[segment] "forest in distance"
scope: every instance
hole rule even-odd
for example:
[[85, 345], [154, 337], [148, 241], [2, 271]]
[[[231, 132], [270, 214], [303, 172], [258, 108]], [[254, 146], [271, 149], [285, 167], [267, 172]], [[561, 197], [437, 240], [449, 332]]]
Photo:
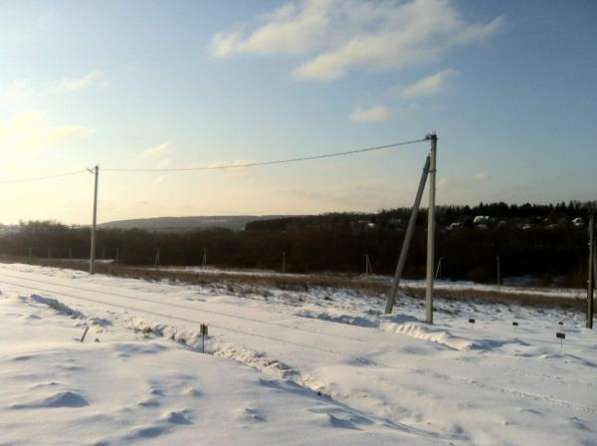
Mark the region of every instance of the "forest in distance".
[[[391, 274], [395, 267], [411, 209], [400, 208], [371, 214], [359, 213], [336, 213], [308, 216], [262, 219], [247, 224], [243, 231], [215, 228], [172, 233], [132, 229], [99, 229], [97, 233], [97, 258], [114, 259], [125, 265], [153, 265], [159, 248], [161, 265], [184, 266], [202, 265], [204, 250], [209, 266], [281, 270], [284, 255], [286, 271], [295, 273], [334, 272], [360, 273], [364, 271], [364, 256], [369, 256], [374, 274]], [[489, 283], [496, 281], [496, 257], [500, 258], [502, 277], [528, 276], [562, 285], [583, 287], [587, 268], [587, 236], [586, 223], [595, 203], [570, 202], [546, 205], [509, 205], [504, 203], [482, 204], [475, 206], [439, 206], [437, 214], [437, 260], [442, 259], [441, 278]], [[6, 232], [0, 235], [0, 254], [13, 257], [62, 258], [86, 258], [89, 254], [90, 227], [69, 226], [49, 221], [21, 222], [17, 231]], [[426, 261], [426, 213], [423, 209], [418, 217], [405, 271], [406, 278], [424, 278]]]

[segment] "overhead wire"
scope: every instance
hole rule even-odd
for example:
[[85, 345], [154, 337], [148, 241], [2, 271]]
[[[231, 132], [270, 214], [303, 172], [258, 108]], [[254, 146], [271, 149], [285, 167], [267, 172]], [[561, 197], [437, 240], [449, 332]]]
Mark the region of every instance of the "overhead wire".
[[84, 170], [79, 170], [50, 175], [34, 177], [16, 178], [0, 178], [0, 183], [14, 183], [29, 182], [40, 181], [71, 176], [78, 175], [83, 173], [87, 173], [87, 171], [83, 169]]
[[257, 162], [239, 163], [219, 165], [198, 166], [171, 168], [103, 168], [102, 171], [115, 172], [166, 172], [189, 171], [221, 170], [225, 169], [244, 168], [299, 162], [352, 155], [362, 153], [384, 150], [406, 145], [414, 144], [426, 141], [428, 138], [405, 141], [384, 145], [368, 147], [354, 150], [309, 156]]
[[[219, 170], [242, 168], [249, 168], [261, 166], [277, 165], [339, 157], [352, 155], [369, 152], [386, 150], [427, 141], [428, 137], [419, 139], [404, 141], [383, 145], [374, 146], [351, 150], [310, 156], [252, 162], [215, 165], [183, 167], [171, 168], [103, 168], [102, 172], [173, 172], [196, 171]], [[60, 178], [77, 175], [89, 172], [88, 168], [79, 170], [43, 176], [18, 178], [0, 178], [0, 183], [19, 183], [40, 181]]]

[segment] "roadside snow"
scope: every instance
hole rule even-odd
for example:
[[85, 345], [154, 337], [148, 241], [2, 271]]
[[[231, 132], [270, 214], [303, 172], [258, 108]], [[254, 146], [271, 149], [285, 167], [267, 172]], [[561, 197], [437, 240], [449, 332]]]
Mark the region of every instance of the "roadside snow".
[[[244, 287], [231, 289], [221, 283], [205, 286], [172, 285], [22, 265], [0, 265], [0, 375], [5, 385], [0, 388], [0, 443], [87, 444], [128, 444], [134, 441], [150, 444], [255, 444], [464, 444], [595, 445], [597, 417], [597, 335], [585, 329], [581, 314], [564, 310], [437, 300], [436, 326], [421, 324], [422, 302], [401, 297], [396, 315], [382, 315], [384, 300], [353, 291], [318, 288], [306, 292]], [[199, 322], [210, 326], [207, 355], [200, 353]], [[85, 326], [92, 327], [85, 343], [78, 342]], [[566, 332], [563, 349], [554, 333]]]
[[241, 443], [252, 445], [275, 444], [301, 445], [306, 444], [357, 445], [372, 441], [376, 444], [393, 444], [415, 438], [407, 432], [388, 428], [380, 421], [364, 416], [360, 412], [284, 380], [271, 379], [236, 362], [197, 353], [145, 330], [141, 332], [121, 327], [107, 329], [97, 326], [93, 327], [88, 342], [78, 342], [85, 322], [37, 299], [8, 292], [0, 297], [0, 377], [0, 444], [71, 445], [92, 444], [96, 445], [161, 444], [177, 445], [200, 444], [235, 445]]

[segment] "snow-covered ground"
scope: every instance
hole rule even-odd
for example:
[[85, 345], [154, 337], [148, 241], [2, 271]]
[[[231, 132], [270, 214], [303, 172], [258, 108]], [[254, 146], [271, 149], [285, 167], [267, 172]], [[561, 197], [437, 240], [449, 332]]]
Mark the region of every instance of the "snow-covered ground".
[[[307, 291], [289, 291], [218, 283], [208, 286], [174, 285], [17, 264], [0, 266], [0, 444], [239, 444], [459, 444], [597, 445], [597, 334], [585, 329], [582, 314], [561, 310], [437, 300], [436, 325], [428, 326], [418, 321], [423, 312], [421, 301], [402, 297], [395, 316], [383, 316], [383, 299], [346, 290], [320, 288]], [[209, 324], [208, 354], [201, 354], [199, 323]], [[566, 332], [563, 349], [554, 333]], [[79, 342], [85, 326], [90, 326], [85, 342]]]
[[[495, 285], [481, 284], [469, 281], [435, 280], [435, 288], [439, 290], [462, 291], [477, 291], [536, 296], [560, 297], [577, 299], [586, 298], [586, 290], [579, 288], [547, 287], [528, 286], [528, 280], [512, 280], [513, 283], [499, 286]], [[190, 266], [185, 267], [167, 266], [151, 267], [145, 269], [154, 269], [159, 271], [193, 273], [200, 275], [225, 275], [267, 277], [273, 276], [278, 277], [288, 277], [297, 278], [315, 276], [334, 276], [334, 273], [307, 275], [288, 273], [282, 273], [271, 270], [237, 269], [227, 269], [223, 268]], [[363, 275], [354, 277], [359, 280], [364, 281], [385, 283], [389, 285], [393, 280], [391, 276], [377, 275]], [[412, 288], [425, 288], [426, 284], [424, 280], [415, 280], [403, 279], [401, 282], [402, 286]]]

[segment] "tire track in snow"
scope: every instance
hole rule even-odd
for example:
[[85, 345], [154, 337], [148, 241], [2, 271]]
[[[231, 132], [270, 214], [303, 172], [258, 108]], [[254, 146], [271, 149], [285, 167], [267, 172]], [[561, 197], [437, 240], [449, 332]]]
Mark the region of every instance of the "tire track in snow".
[[[123, 294], [115, 292], [111, 290], [105, 292], [97, 289], [70, 285], [63, 283], [55, 283], [62, 279], [52, 278], [55, 282], [53, 285], [80, 291], [103, 295], [107, 294], [118, 297], [160, 305], [164, 305], [189, 311], [212, 314], [220, 316], [232, 318], [250, 322], [264, 324], [272, 326], [280, 327], [313, 335], [314, 334], [330, 337], [342, 340], [349, 340], [369, 344], [368, 340], [343, 335], [339, 335], [323, 332], [315, 332], [312, 330], [305, 329], [276, 322], [254, 318], [208, 309], [200, 309], [195, 306], [182, 305], [178, 303], [168, 302]], [[13, 279], [29, 281], [47, 286], [48, 282], [43, 281], [21, 275], [7, 274], [0, 271], [0, 276], [8, 277]], [[323, 322], [317, 319], [312, 319], [317, 322]], [[200, 301], [196, 305], [202, 305]], [[101, 284], [96, 286], [103, 287]], [[51, 291], [55, 293], [60, 291]], [[367, 327], [358, 327], [362, 329]]]
[[[548, 395], [530, 393], [513, 389], [484, 384], [472, 379], [462, 377], [452, 378], [445, 376], [450, 380], [476, 386], [476, 387], [487, 391], [512, 394], [516, 396], [550, 403], [591, 414], [597, 413], [597, 408], [582, 405], [569, 401], [552, 397]], [[29, 288], [39, 291], [52, 293], [74, 299], [152, 315], [152, 316], [180, 321], [197, 325], [199, 321], [183, 317], [170, 315], [133, 306], [69, 294], [61, 290], [44, 289], [37, 286], [29, 286], [18, 283], [11, 282], [1, 279], [3, 283], [20, 288]], [[333, 350], [288, 340], [224, 326], [209, 322], [212, 326], [221, 330], [268, 340], [329, 354], [346, 359], [353, 359], [358, 361], [364, 359], [350, 353]], [[142, 301], [156, 305], [170, 305], [170, 303], [128, 296], [123, 294], [99, 291], [70, 285], [57, 284], [54, 286], [69, 288], [90, 293], [104, 295], [111, 295], [137, 301]], [[182, 306], [184, 310], [200, 313], [212, 313], [224, 317], [245, 320], [249, 322], [280, 326], [293, 330], [297, 328], [274, 323], [251, 319], [212, 311], [189, 308]], [[434, 372], [430, 369], [394, 366], [382, 363], [376, 362], [379, 366], [400, 371], [421, 372]], [[48, 282], [24, 277], [13, 276], [0, 272], [0, 277], [8, 277], [27, 282], [40, 283], [47, 286]], [[310, 334], [320, 334], [305, 330], [299, 329], [297, 331], [306, 331]], [[345, 340], [350, 338], [331, 335]]]
[[[175, 320], [196, 325], [201, 322], [197, 320], [171, 315], [133, 306], [110, 302], [71, 294], [58, 290], [54, 290], [46, 288], [42, 288], [36, 285], [33, 286], [2, 280], [3, 283], [22, 289], [23, 288], [40, 292], [51, 293], [58, 296], [63, 296], [72, 299], [132, 311], [148, 314], [160, 318]], [[232, 328], [215, 323], [209, 322], [210, 325], [223, 331], [227, 331], [248, 336], [256, 337], [294, 346], [344, 357], [344, 353], [318, 347], [312, 345], [304, 344], [243, 330]], [[105, 294], [98, 291], [97, 294]], [[159, 304], [156, 302], [150, 302], [153, 304]], [[194, 310], [198, 313], [202, 310]], [[27, 278], [23, 280], [29, 281]], [[127, 299], [135, 300], [130, 298]]]

